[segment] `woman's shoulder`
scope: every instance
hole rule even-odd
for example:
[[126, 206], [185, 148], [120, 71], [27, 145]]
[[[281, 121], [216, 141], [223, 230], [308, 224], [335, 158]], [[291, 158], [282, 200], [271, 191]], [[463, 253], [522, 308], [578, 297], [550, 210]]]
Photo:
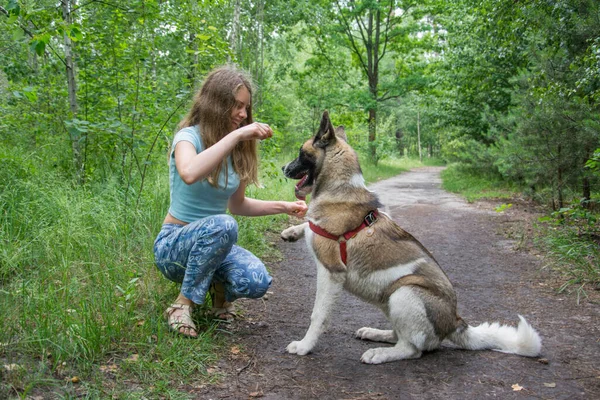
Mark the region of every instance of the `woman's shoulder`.
[[186, 127], [179, 130], [175, 135], [173, 141], [173, 146], [177, 144], [178, 142], [182, 141], [186, 141], [190, 142], [198, 149], [202, 148], [202, 143], [201, 143], [199, 130], [197, 126], [189, 126], [191, 127]]

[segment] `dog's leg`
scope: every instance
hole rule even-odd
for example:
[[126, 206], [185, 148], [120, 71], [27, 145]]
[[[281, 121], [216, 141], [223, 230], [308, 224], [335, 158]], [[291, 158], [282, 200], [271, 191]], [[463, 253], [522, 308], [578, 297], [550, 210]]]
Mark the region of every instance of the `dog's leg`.
[[289, 353], [301, 355], [306, 355], [313, 349], [317, 342], [319, 337], [325, 328], [327, 322], [332, 308], [337, 298], [343, 287], [341, 282], [336, 282], [330, 272], [317, 261], [317, 285], [316, 296], [311, 319], [310, 325], [303, 339], [299, 341], [294, 341], [289, 344], [286, 349]]
[[307, 222], [301, 224], [290, 227], [286, 229], [281, 232], [280, 237], [285, 241], [294, 242], [298, 240], [303, 237], [304, 237], [305, 229], [308, 224]]
[[398, 341], [394, 347], [375, 348], [367, 351], [362, 355], [361, 360], [363, 363], [372, 364], [379, 364], [399, 360], [412, 359], [421, 357], [421, 351], [417, 350], [415, 346], [405, 341]]
[[394, 329], [397, 341], [394, 347], [373, 348], [367, 351], [361, 357], [362, 362], [370, 364], [377, 364], [405, 359], [419, 358], [424, 350], [429, 350], [439, 347], [440, 341], [435, 334], [434, 327], [428, 318], [424, 303], [416, 289], [406, 286], [398, 289], [391, 295], [388, 302], [389, 308], [389, 319]]
[[395, 331], [391, 330], [381, 330], [367, 327], [363, 327], [356, 331], [355, 336], [360, 339], [374, 341], [379, 342], [396, 343], [398, 339]]

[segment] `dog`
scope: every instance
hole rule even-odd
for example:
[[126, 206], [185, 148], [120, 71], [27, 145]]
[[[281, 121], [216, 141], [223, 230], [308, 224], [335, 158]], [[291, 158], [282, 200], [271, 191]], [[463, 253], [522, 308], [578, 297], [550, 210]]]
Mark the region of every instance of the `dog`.
[[361, 361], [368, 364], [378, 364], [399, 360], [419, 358], [423, 352], [436, 350], [446, 339], [461, 349], [478, 350], [488, 349], [531, 357], [539, 356], [541, 349], [541, 337], [520, 314], [518, 327], [485, 323], [475, 327], [467, 324], [457, 313], [457, 298], [451, 282], [428, 250], [410, 234], [398, 226], [386, 213], [379, 211], [382, 206], [376, 194], [366, 188], [356, 152], [348, 145], [343, 126], [334, 129], [326, 110], [316, 134], [302, 145], [298, 157], [282, 168], [285, 177], [299, 181], [295, 187], [296, 198], [303, 199], [311, 193], [311, 200], [306, 217], [308, 222], [285, 229], [281, 234], [282, 240], [295, 241], [304, 237], [317, 265], [317, 290], [309, 328], [302, 340], [291, 342], [286, 349], [290, 354], [305, 355], [312, 351], [325, 327], [338, 294], [344, 289], [364, 300], [377, 306], [384, 312], [393, 329], [383, 330], [364, 327], [355, 332], [358, 338], [372, 341], [393, 343], [393, 346], [368, 349], [361, 357]]

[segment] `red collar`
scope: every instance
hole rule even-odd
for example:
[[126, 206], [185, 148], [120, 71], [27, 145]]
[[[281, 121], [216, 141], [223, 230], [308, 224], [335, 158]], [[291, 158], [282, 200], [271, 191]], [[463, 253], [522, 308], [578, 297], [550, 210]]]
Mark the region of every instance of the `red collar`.
[[340, 245], [340, 252], [342, 261], [345, 266], [347, 258], [346, 246], [346, 242], [350, 239], [354, 237], [358, 232], [367, 227], [372, 225], [377, 219], [379, 215], [377, 210], [371, 210], [365, 217], [362, 222], [360, 226], [339, 236], [334, 235], [330, 233], [322, 228], [309, 221], [309, 226], [312, 231], [317, 234], [332, 240], [338, 241]]

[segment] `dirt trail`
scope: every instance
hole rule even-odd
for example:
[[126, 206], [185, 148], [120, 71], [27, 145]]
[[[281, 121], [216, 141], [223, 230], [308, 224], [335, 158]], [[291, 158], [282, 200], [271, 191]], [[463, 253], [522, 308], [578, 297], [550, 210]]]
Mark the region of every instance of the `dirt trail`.
[[219, 385], [194, 391], [196, 398], [209, 399], [479, 399], [485, 398], [518, 399], [600, 399], [600, 305], [592, 300], [578, 306], [573, 296], [556, 294], [549, 283], [550, 275], [541, 269], [539, 258], [527, 252], [514, 250], [515, 244], [498, 233], [515, 216], [498, 214], [489, 208], [467, 204], [459, 198], [440, 189], [440, 168], [421, 168], [369, 186], [378, 194], [392, 217], [430, 250], [449, 276], [457, 291], [460, 315], [471, 324], [495, 320], [516, 325], [518, 313], [524, 315], [543, 337], [542, 358], [527, 358], [490, 351], [464, 351], [447, 348], [425, 354], [421, 359], [377, 365], [365, 365], [360, 362], [361, 353], [379, 344], [354, 339], [353, 332], [364, 325], [388, 330], [387, 321], [379, 310], [345, 292], [338, 301], [330, 326], [313, 353], [303, 357], [285, 353], [285, 348], [290, 341], [302, 338], [308, 326], [315, 293], [316, 269], [303, 241], [278, 244], [284, 256], [282, 262], [270, 265], [274, 280], [269, 300], [240, 302], [246, 319], [232, 325], [232, 346], [237, 343], [244, 351], [222, 360], [216, 368], [228, 377]]

